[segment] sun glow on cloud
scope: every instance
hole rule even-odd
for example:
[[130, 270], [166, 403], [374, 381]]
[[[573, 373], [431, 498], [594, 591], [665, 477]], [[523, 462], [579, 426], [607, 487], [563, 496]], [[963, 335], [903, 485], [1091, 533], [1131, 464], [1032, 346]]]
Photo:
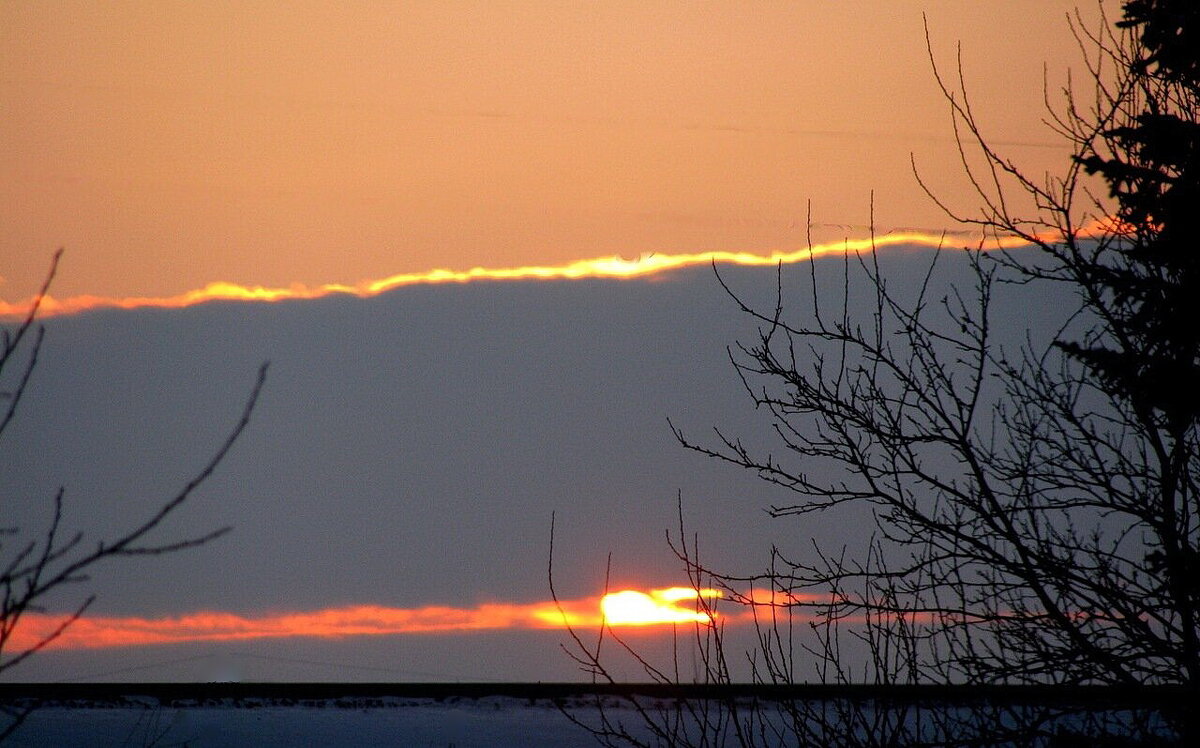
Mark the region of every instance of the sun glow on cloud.
[[[217, 300], [256, 302], [311, 299], [340, 294], [366, 298], [403, 286], [425, 284], [460, 283], [483, 280], [568, 280], [588, 278], [628, 279], [653, 276], [685, 267], [715, 263], [749, 266], [768, 266], [798, 263], [821, 257], [843, 255], [904, 245], [922, 248], [960, 248], [964, 244], [952, 242], [949, 236], [916, 232], [896, 232], [868, 239], [848, 239], [786, 252], [759, 254], [748, 252], [720, 251], [677, 254], [647, 254], [632, 260], [614, 256], [579, 260], [564, 265], [503, 268], [474, 267], [468, 270], [435, 269], [427, 272], [399, 274], [355, 284], [293, 285], [286, 287], [245, 286], [226, 282], [213, 282], [203, 288], [168, 297], [114, 297], [87, 295], [59, 299], [49, 295], [43, 298], [39, 310], [40, 316], [58, 316], [105, 308], [132, 309], [145, 307], [180, 308]], [[12, 303], [0, 300], [0, 319], [20, 317], [27, 313], [31, 301]], [[988, 248], [1015, 248], [1028, 243], [1015, 238], [988, 240]]]
[[609, 625], [652, 625], [664, 623], [682, 623], [686, 622], [707, 623], [716, 614], [702, 605], [695, 605], [691, 609], [679, 607], [678, 602], [718, 598], [722, 596], [719, 590], [676, 587], [663, 590], [652, 590], [648, 593], [631, 590], [610, 593], [602, 598], [600, 605], [604, 620]]
[[[331, 638], [372, 635], [461, 633], [507, 629], [561, 629], [567, 627], [648, 627], [684, 623], [708, 624], [749, 620], [746, 610], [731, 614], [716, 613], [709, 602], [722, 596], [718, 590], [677, 587], [647, 591], [623, 590], [600, 597], [523, 604], [491, 603], [471, 608], [440, 606], [405, 608], [365, 605], [306, 612], [290, 612], [248, 616], [222, 612], [200, 612], [181, 616], [157, 618], [85, 616], [74, 622], [47, 646], [52, 649], [86, 649], [184, 643], [300, 637]], [[5, 647], [15, 652], [33, 646], [62, 626], [64, 616], [29, 612], [22, 616]]]

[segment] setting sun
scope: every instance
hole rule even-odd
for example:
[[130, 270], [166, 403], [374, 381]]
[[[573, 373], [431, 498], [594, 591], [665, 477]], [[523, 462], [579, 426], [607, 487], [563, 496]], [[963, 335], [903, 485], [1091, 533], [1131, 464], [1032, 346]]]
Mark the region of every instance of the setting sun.
[[601, 610], [607, 625], [650, 625], [666, 623], [698, 622], [703, 623], [710, 622], [716, 615], [698, 604], [690, 609], [681, 607], [677, 604], [685, 601], [717, 598], [722, 596], [720, 591], [712, 589], [696, 589], [680, 587], [659, 590], [652, 590], [648, 593], [631, 590], [626, 590], [605, 595], [601, 601]]

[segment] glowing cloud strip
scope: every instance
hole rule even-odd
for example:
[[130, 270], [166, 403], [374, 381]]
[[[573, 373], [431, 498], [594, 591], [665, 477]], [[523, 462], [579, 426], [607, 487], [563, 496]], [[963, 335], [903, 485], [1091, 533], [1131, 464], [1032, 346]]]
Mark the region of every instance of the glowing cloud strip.
[[[47, 646], [51, 649], [85, 649], [183, 643], [301, 637], [337, 638], [350, 636], [454, 633], [506, 629], [552, 629], [570, 626], [648, 626], [689, 622], [706, 623], [712, 620], [697, 601], [721, 596], [716, 590], [680, 588], [642, 592], [626, 590], [595, 598], [526, 604], [490, 603], [471, 608], [432, 606], [411, 609], [368, 605], [312, 611], [245, 616], [221, 612], [202, 612], [174, 617], [155, 618], [86, 616], [74, 622]], [[29, 612], [22, 616], [4, 647], [12, 652], [34, 646], [62, 624], [63, 616]]]
[[704, 605], [694, 605], [691, 609], [682, 607], [678, 604], [685, 601], [696, 601], [721, 597], [720, 591], [712, 589], [696, 589], [676, 587], [663, 590], [652, 590], [648, 593], [628, 590], [608, 594], [601, 599], [600, 606], [604, 622], [610, 626], [643, 626], [667, 623], [708, 623], [717, 615]]
[[[903, 245], [923, 248], [962, 247], [963, 243], [954, 244], [949, 236], [915, 232], [898, 232], [867, 239], [848, 239], [792, 251], [767, 254], [724, 251], [677, 254], [650, 254], [631, 260], [615, 256], [580, 260], [558, 266], [530, 266], [510, 268], [474, 268], [464, 271], [437, 269], [426, 272], [401, 274], [351, 285], [329, 284], [312, 287], [300, 284], [283, 287], [246, 286], [225, 282], [214, 282], [200, 289], [169, 297], [111, 297], [87, 295], [58, 299], [48, 295], [42, 301], [39, 312], [41, 316], [67, 315], [96, 309], [178, 308], [219, 300], [257, 302], [310, 299], [339, 294], [368, 298], [402, 286], [423, 284], [464, 283], [481, 280], [568, 280], [588, 278], [626, 279], [652, 276], [673, 270], [712, 262], [746, 266], [766, 266], [804, 262], [819, 257], [848, 254]], [[21, 317], [28, 311], [31, 301], [11, 303], [0, 300], [0, 319]], [[1028, 243], [1015, 238], [988, 240], [988, 248], [1016, 248]]]

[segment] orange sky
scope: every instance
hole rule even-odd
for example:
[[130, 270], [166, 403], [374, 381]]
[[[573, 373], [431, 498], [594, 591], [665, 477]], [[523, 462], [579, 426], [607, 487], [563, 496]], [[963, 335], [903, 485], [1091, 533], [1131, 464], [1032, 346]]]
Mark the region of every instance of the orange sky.
[[934, 184], [953, 197], [962, 188], [944, 103], [939, 100], [925, 57], [921, 12], [926, 12], [938, 56], [951, 65], [954, 42], [963, 40], [966, 79], [994, 138], [1033, 174], [1060, 168], [1066, 154], [1040, 124], [1043, 62], [1057, 81], [1076, 60], [1063, 17], [1075, 2], [754, 2], [564, 2], [278, 3], [236, 2], [75, 3], [0, 3], [0, 300], [16, 303], [33, 293], [56, 247], [68, 248], [55, 295], [174, 296], [220, 281], [250, 286], [350, 284], [431, 270], [560, 265], [586, 258], [660, 253], [793, 251], [804, 246], [806, 201], [811, 199], [819, 240], [864, 235], [871, 189], [881, 230], [946, 228], [948, 221], [915, 188], [908, 162], [912, 151]]

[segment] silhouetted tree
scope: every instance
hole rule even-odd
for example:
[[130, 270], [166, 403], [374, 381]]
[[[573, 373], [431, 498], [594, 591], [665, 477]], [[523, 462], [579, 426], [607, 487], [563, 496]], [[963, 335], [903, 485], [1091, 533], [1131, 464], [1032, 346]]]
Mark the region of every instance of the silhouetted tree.
[[[157, 510], [120, 536], [86, 543], [82, 532], [64, 533], [64, 491], [60, 488], [53, 497], [53, 515], [47, 530], [31, 539], [21, 541], [21, 527], [0, 527], [0, 674], [10, 669], [50, 644], [88, 609], [95, 597], [88, 595], [71, 611], [63, 614], [60, 625], [33, 644], [13, 652], [8, 645], [24, 614], [40, 610], [40, 603], [58, 588], [87, 581], [89, 572], [106, 559], [162, 555], [202, 545], [228, 533], [228, 526], [194, 537], [165, 541], [155, 539], [160, 525], [189, 499], [197, 488], [214, 472], [248, 424], [265, 380], [268, 364], [263, 364], [240, 416], [229, 435], [198, 472], [173, 496], [164, 501]], [[3, 329], [0, 358], [0, 402], [5, 403], [0, 418], [0, 440], [12, 421], [36, 367], [46, 329], [35, 321], [39, 306], [54, 277], [62, 250], [55, 254], [46, 279], [25, 317], [12, 329]], [[28, 715], [27, 708], [8, 712], [9, 722], [0, 726], [0, 741], [12, 733]]]
[[[1100, 53], [1090, 72], [1096, 94], [1093, 107], [1082, 111], [1070, 86], [1063, 91], [1066, 108], [1053, 119], [1058, 130], [1074, 145], [1073, 168], [1058, 182], [1035, 183], [989, 148], [968, 105], [942, 85], [959, 121], [984, 156], [989, 173], [972, 176], [985, 210], [968, 220], [993, 235], [1019, 236], [1041, 251], [1000, 254], [996, 265], [1024, 281], [1067, 284], [1081, 300], [1077, 318], [1046, 350], [1027, 349], [1018, 361], [995, 355], [995, 372], [1007, 385], [992, 425], [998, 426], [1006, 458], [993, 461], [1008, 468], [990, 481], [976, 480], [982, 494], [1022, 487], [988, 512], [995, 516], [1031, 511], [1035, 522], [1015, 524], [1001, 535], [1026, 561], [996, 583], [1015, 582], [1031, 614], [998, 619], [995, 656], [961, 658], [975, 678], [1035, 676], [1065, 682], [1200, 684], [1198, 549], [1200, 545], [1200, 456], [1197, 431], [1200, 404], [1200, 260], [1190, 220], [1200, 206], [1200, 91], [1198, 81], [1200, 6], [1186, 1], [1127, 1], [1116, 33], [1105, 30], [1084, 39]], [[1041, 212], [1033, 221], [1017, 218], [1004, 193], [1010, 185], [1032, 197]], [[1083, 175], [1097, 174], [1107, 186], [1107, 199], [1091, 194]]]
[[[806, 561], [775, 548], [765, 572], [741, 575], [709, 568], [685, 545], [676, 549], [696, 583], [722, 585], [734, 600], [761, 610], [757, 650], [749, 653], [753, 679], [776, 683], [796, 683], [796, 650], [815, 656], [823, 683], [1102, 685], [1124, 687], [1171, 685], [1184, 689], [1181, 704], [1200, 703], [1200, 259], [1192, 221], [1200, 211], [1200, 4], [1186, 0], [1130, 0], [1115, 27], [1089, 32], [1077, 15], [1072, 24], [1088, 66], [1087, 89], [1066, 85], [1050, 123], [1071, 145], [1074, 153], [1060, 178], [1033, 179], [990, 146], [959, 77], [953, 85], [933, 66], [951, 113], [963, 166], [976, 192], [978, 210], [963, 213], [925, 189], [954, 219], [980, 230], [980, 241], [957, 258], [937, 252], [923, 284], [908, 293], [886, 278], [873, 251], [845, 259], [842, 302], [831, 310], [810, 263], [807, 301], [786, 304], [782, 275], [774, 308], [758, 309], [721, 281], [741, 310], [760, 323], [757, 338], [731, 348], [731, 359], [756, 407], [769, 414], [777, 452], [763, 452], [718, 429], [715, 444], [675, 434], [690, 449], [749, 470], [797, 497], [770, 508], [777, 517], [861, 510], [874, 520], [874, 538], [860, 550], [818, 548]], [[1132, 723], [1063, 724], [1054, 710], [972, 710], [962, 723], [944, 717], [916, 734], [908, 715], [895, 711], [873, 737], [854, 730], [881, 714], [856, 707], [834, 721], [840, 744], [961, 744], [967, 734], [982, 743], [1052, 741], [1073, 730], [1080, 736], [1139, 732]], [[1040, 293], [1049, 284], [1065, 285], [1079, 302], [1051, 339], [999, 345], [993, 317], [998, 294]], [[941, 266], [961, 260], [970, 265], [972, 286], [941, 286]], [[1171, 729], [1185, 741], [1197, 739], [1195, 717], [1185, 709], [1166, 713]], [[799, 718], [786, 734], [803, 743], [822, 714], [792, 708]], [[815, 638], [796, 643], [796, 621], [806, 621]], [[719, 681], [730, 673], [721, 659], [703, 677]], [[851, 661], [842, 646], [857, 641], [864, 661]], [[773, 591], [770, 604], [745, 592], [754, 587]], [[1006, 251], [1000, 244], [1015, 237], [1027, 246]], [[703, 635], [722, 637], [717, 618]], [[855, 287], [872, 303], [850, 302]]]

